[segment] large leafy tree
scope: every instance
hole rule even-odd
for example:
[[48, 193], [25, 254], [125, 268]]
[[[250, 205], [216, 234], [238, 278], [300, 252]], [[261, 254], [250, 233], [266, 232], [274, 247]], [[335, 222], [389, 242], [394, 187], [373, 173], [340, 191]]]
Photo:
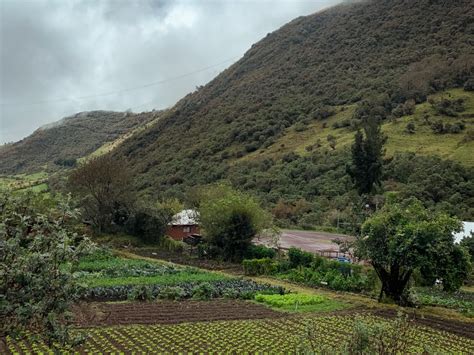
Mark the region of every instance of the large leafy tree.
[[79, 287], [72, 276], [73, 269], [80, 256], [86, 253], [92, 246], [88, 240], [76, 232], [77, 212], [70, 208], [69, 201], [32, 194], [18, 195], [0, 191], [0, 309], [1, 313], [0, 338], [4, 340], [6, 335], [21, 336], [26, 331], [42, 337], [50, 344], [57, 343], [66, 344], [74, 340], [70, 335], [69, 328], [71, 317], [69, 310], [71, 304], [78, 296]]
[[240, 260], [251, 244], [252, 239], [265, 228], [270, 226], [270, 220], [267, 214], [251, 196], [237, 191], [226, 185], [214, 185], [202, 192], [199, 210], [200, 216], [200, 222], [204, 231], [206, 240], [210, 245], [218, 249], [224, 259], [231, 260]]
[[363, 224], [361, 231], [361, 236], [356, 242], [356, 254], [371, 263], [382, 283], [380, 298], [384, 295], [401, 305], [409, 305], [407, 294], [409, 281], [414, 270], [429, 265], [434, 277], [441, 277], [449, 289], [459, 288], [470, 267], [468, 256], [464, 249], [454, 243], [453, 232], [458, 231], [461, 223], [456, 219], [443, 214], [433, 214], [427, 211], [418, 200], [413, 200], [404, 205], [396, 204], [388, 204], [378, 211]]

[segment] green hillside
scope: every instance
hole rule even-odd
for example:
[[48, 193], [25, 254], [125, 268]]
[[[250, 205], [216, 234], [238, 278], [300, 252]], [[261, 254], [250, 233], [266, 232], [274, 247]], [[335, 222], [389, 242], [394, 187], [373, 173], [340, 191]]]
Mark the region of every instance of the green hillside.
[[145, 127], [147, 123], [156, 118], [159, 113], [136, 114], [132, 113], [104, 111], [92, 111], [77, 114], [37, 129], [34, 133], [20, 141], [0, 147], [0, 175], [14, 175], [27, 173], [52, 172], [75, 165], [77, 160], [92, 153], [106, 144], [110, 145], [114, 142], [120, 141], [129, 136], [131, 132], [141, 127]]
[[380, 200], [395, 196], [420, 198], [429, 208], [442, 210], [465, 219], [474, 219], [474, 163], [473, 156], [474, 75], [474, 7], [471, 0], [444, 1], [438, 0], [372, 0], [340, 5], [312, 15], [295, 19], [253, 45], [241, 59], [204, 86], [180, 100], [173, 108], [162, 113], [151, 112], [131, 116], [135, 123], [111, 137], [108, 131], [90, 142], [91, 124], [71, 125], [72, 131], [56, 131], [52, 139], [45, 139], [42, 131], [23, 141], [0, 150], [0, 172], [14, 173], [58, 170], [55, 163], [107, 153], [129, 162], [133, 175], [134, 189], [153, 200], [170, 195], [190, 202], [193, 189], [198, 186], [224, 180], [259, 197], [265, 206], [284, 224], [306, 226], [354, 226], [364, 218], [358, 214], [364, 203], [356, 193], [347, 171], [350, 163], [350, 147], [355, 131], [369, 117], [378, 117], [388, 138], [384, 166], [383, 186], [379, 189]]
[[[386, 121], [382, 125], [382, 129], [388, 138], [386, 146], [386, 157], [391, 157], [398, 152], [411, 152], [422, 155], [435, 155], [445, 159], [454, 160], [465, 166], [474, 166], [474, 93], [465, 91], [461, 89], [451, 89], [430, 96], [429, 100], [438, 101], [442, 99], [455, 100], [461, 99], [464, 103], [463, 111], [452, 117], [442, 113], [438, 113], [428, 101], [415, 106], [415, 113]], [[356, 105], [337, 107], [338, 113], [327, 119], [315, 121], [307, 125], [297, 123], [285, 130], [283, 136], [279, 138], [269, 147], [260, 149], [239, 159], [241, 160], [268, 158], [278, 158], [289, 152], [295, 152], [300, 155], [308, 155], [319, 146], [329, 149], [327, 135], [333, 135], [336, 139], [336, 150], [346, 148], [352, 144], [354, 135], [354, 127], [343, 127], [351, 121]], [[456, 133], [435, 133], [432, 127], [433, 123], [440, 122], [453, 125], [460, 122], [465, 126], [462, 130]], [[414, 132], [408, 133], [407, 126], [411, 121], [415, 126]]]
[[[343, 119], [361, 120], [365, 103], [371, 102], [373, 113], [383, 117], [387, 130], [403, 130], [403, 122], [392, 125], [391, 114], [411, 100], [419, 104], [417, 110], [423, 110], [428, 95], [454, 87], [472, 88], [474, 53], [472, 42], [474, 7], [472, 1], [400, 1], [377, 0], [341, 5], [310, 16], [297, 18], [252, 46], [243, 58], [222, 73], [207, 85], [184, 98], [157, 123], [120, 146], [115, 152], [116, 156], [127, 158], [136, 174], [136, 188], [144, 193], [157, 195], [167, 191], [185, 192], [192, 186], [229, 178], [236, 161], [253, 159], [268, 151], [291, 151], [293, 147], [299, 153], [304, 154], [304, 142], [321, 138], [326, 145], [327, 132], [320, 130], [326, 119], [329, 131], [333, 122]], [[441, 150], [424, 141], [424, 127], [419, 126], [417, 134], [403, 139], [424, 142], [411, 147], [416, 150], [422, 145], [431, 147], [422, 149], [420, 153]], [[350, 142], [352, 133], [346, 129], [336, 130], [337, 150]], [[452, 152], [443, 152], [442, 156], [462, 160], [463, 150], [451, 146]], [[405, 142], [393, 139], [389, 144], [388, 153], [394, 152], [397, 144], [405, 147]], [[440, 138], [426, 132], [432, 141], [439, 142]], [[443, 142], [450, 135], [442, 135]]]

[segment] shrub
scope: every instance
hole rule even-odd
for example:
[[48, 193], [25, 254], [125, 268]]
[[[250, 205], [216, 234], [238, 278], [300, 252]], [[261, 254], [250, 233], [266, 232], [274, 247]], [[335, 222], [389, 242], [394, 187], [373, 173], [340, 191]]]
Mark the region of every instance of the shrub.
[[205, 282], [200, 284], [193, 288], [192, 293], [192, 297], [193, 299], [202, 300], [208, 300], [212, 298], [215, 293], [215, 288], [209, 283]]
[[274, 249], [267, 247], [263, 245], [251, 245], [247, 250], [244, 256], [247, 259], [256, 259], [269, 258], [273, 258], [276, 256], [276, 252]]
[[249, 195], [239, 192], [226, 185], [215, 185], [202, 191], [200, 210], [200, 221], [205, 233], [205, 237], [208, 244], [218, 249], [222, 257], [227, 260], [240, 261], [251, 244], [253, 238], [264, 229], [270, 226], [271, 221], [268, 214], [262, 209], [254, 198]]
[[137, 285], [139, 286], [134, 286], [127, 296], [128, 299], [131, 300], [147, 301], [152, 300], [155, 298], [153, 294], [153, 291], [151, 287], [146, 285]]
[[169, 209], [154, 208], [146, 206], [142, 206], [133, 211], [128, 218], [125, 225], [127, 232], [140, 238], [144, 243], [154, 243], [159, 242], [164, 235], [168, 224], [171, 221], [172, 215]]
[[405, 131], [410, 134], [414, 134], [415, 132], [415, 124], [413, 122], [409, 122], [406, 126], [406, 127]]
[[186, 245], [184, 242], [175, 240], [167, 236], [165, 236], [160, 240], [159, 244], [159, 248], [167, 251], [180, 253], [184, 251]]
[[314, 259], [314, 255], [312, 253], [306, 252], [300, 249], [291, 247], [289, 250], [288, 255], [290, 266], [293, 268], [300, 266], [308, 266], [312, 263]]
[[159, 291], [158, 298], [163, 299], [174, 300], [178, 300], [184, 298], [185, 294], [185, 292], [182, 287], [176, 286], [167, 286], [169, 287], [164, 287]]
[[76, 341], [69, 331], [71, 320], [69, 309], [72, 303], [77, 299], [81, 289], [72, 272], [76, 266], [80, 257], [94, 249], [88, 240], [74, 233], [74, 223], [78, 222], [78, 213], [70, 207], [70, 200], [62, 201], [45, 196], [36, 195], [32, 193], [15, 195], [0, 191], [0, 342], [7, 336], [21, 336], [28, 332], [33, 332], [39, 335], [50, 345], [67, 345]]
[[457, 117], [459, 113], [465, 111], [464, 102], [465, 100], [462, 98], [452, 100], [447, 98], [442, 98], [438, 100], [429, 100], [430, 103], [433, 109], [439, 114], [453, 117]]
[[273, 259], [267, 258], [260, 259], [245, 259], [242, 263], [244, 270], [245, 275], [268, 275], [274, 273], [277, 269], [277, 263], [272, 260]]

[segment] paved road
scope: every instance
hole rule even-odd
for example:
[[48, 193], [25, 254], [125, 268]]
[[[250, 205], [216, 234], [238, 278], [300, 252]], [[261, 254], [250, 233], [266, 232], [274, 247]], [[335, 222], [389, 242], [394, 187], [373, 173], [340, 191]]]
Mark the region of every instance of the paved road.
[[[322, 232], [295, 230], [282, 230], [282, 234], [279, 243], [281, 248], [286, 249], [292, 247], [296, 247], [306, 251], [315, 253], [328, 250], [339, 251], [339, 246], [331, 241], [336, 238], [353, 240], [353, 237], [345, 235]], [[265, 245], [268, 241], [266, 240], [261, 240]]]

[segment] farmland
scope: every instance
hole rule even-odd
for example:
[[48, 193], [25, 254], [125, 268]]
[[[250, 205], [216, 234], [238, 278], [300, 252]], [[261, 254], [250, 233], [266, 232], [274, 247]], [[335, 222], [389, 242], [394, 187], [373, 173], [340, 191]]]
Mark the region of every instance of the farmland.
[[[74, 323], [72, 333], [85, 339], [80, 345], [62, 350], [82, 353], [181, 352], [302, 352], [312, 348], [317, 342], [319, 349], [336, 349], [349, 340], [356, 324], [363, 323], [375, 327], [389, 327], [393, 324], [394, 312], [388, 309], [363, 307], [349, 298], [343, 300], [334, 298], [330, 293], [314, 289], [310, 294], [302, 289], [283, 292], [283, 286], [269, 286], [267, 278], [257, 282], [223, 273], [210, 271], [137, 256], [133, 259], [122, 258], [103, 249], [80, 261], [74, 275], [84, 287], [82, 301], [73, 307]], [[432, 317], [413, 320], [406, 337], [410, 352], [418, 352], [429, 349], [444, 353], [472, 353], [474, 349], [474, 335], [467, 324], [446, 320], [441, 327]], [[19, 339], [7, 338], [8, 352], [21, 354], [36, 353], [51, 353], [54, 349], [29, 332], [25, 337]]]
[[[323, 346], [333, 347], [347, 340], [356, 320], [377, 324], [388, 323], [383, 318], [366, 315], [336, 316], [319, 316], [306, 315], [269, 319], [201, 322], [187, 322], [170, 325], [165, 324], [83, 328], [76, 331], [87, 336], [87, 340], [78, 350], [85, 353], [138, 352], [158, 353], [163, 352], [265, 352], [269, 353], [286, 352], [296, 352], [308, 344], [304, 337], [308, 327], [317, 332], [317, 340]], [[461, 337], [453, 334], [424, 327], [412, 328], [409, 334], [410, 352], [420, 352], [427, 348], [444, 353], [472, 353], [474, 349], [474, 340]], [[27, 341], [9, 341], [9, 350], [14, 353], [41, 352], [51, 351], [45, 344]]]

